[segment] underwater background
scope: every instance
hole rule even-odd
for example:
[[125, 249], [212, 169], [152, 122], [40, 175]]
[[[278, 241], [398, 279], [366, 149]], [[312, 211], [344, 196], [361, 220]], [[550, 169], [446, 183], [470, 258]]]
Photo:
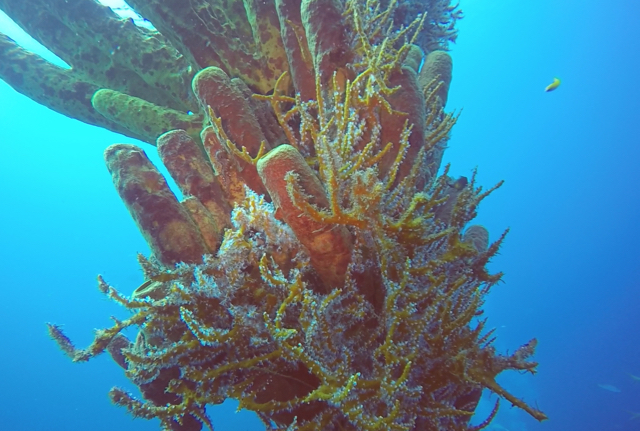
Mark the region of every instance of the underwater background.
[[[478, 166], [480, 183], [489, 188], [503, 178], [507, 183], [482, 203], [477, 221], [488, 228], [494, 240], [506, 227], [512, 228], [491, 269], [505, 272], [504, 283], [492, 290], [485, 307], [490, 327], [497, 327], [497, 348], [503, 353], [535, 337], [539, 340], [535, 359], [540, 363], [537, 376], [503, 373], [497, 381], [549, 415], [550, 420], [540, 423], [504, 402], [489, 431], [640, 430], [640, 122], [640, 3], [628, 1], [552, 1], [462, 0], [465, 17], [458, 25], [461, 34], [452, 49], [454, 76], [447, 109], [464, 109], [444, 155], [453, 175], [468, 175]], [[106, 394], [113, 385], [135, 390], [107, 354], [89, 363], [73, 364], [47, 336], [45, 322], [64, 324], [65, 331], [80, 347], [90, 344], [93, 329], [110, 325], [109, 315], [124, 317], [127, 313], [98, 293], [95, 278], [100, 273], [115, 287], [128, 293], [143, 281], [135, 255], [149, 250], [113, 187], [101, 155], [109, 144], [133, 140], [65, 117], [32, 102], [0, 80], [0, 181], [3, 185], [0, 216], [0, 259], [2, 271], [0, 311], [0, 429], [11, 431], [158, 430], [157, 422], [131, 419], [125, 410], [111, 405]], [[265, 429], [251, 412], [235, 413], [234, 403], [208, 408], [218, 431]], [[0, 30], [35, 52], [61, 63], [22, 33], [6, 16], [0, 16]], [[494, 405], [487, 395], [477, 411], [483, 419]], [[563, 84], [551, 94], [543, 91], [556, 76]], [[154, 150], [147, 153], [160, 166]]]

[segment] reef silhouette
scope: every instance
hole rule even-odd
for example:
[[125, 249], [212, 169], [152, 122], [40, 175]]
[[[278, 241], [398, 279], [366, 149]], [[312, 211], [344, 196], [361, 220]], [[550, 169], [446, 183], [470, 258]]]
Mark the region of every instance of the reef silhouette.
[[[447, 165], [440, 172], [443, 150], [458, 116], [444, 112], [453, 66], [445, 46], [456, 37], [455, 23], [462, 13], [448, 2], [325, 0], [191, 0], [188, 7], [181, 1], [129, 0], [129, 4], [158, 30], [139, 27], [92, 0], [0, 0], [0, 8], [72, 67], [57, 68], [5, 38], [0, 39], [0, 76], [17, 90], [58, 112], [156, 145], [162, 161], [185, 197], [179, 201], [140, 146], [117, 144], [105, 150], [105, 160], [117, 190], [153, 253], [138, 258], [146, 281], [127, 297], [98, 277], [99, 291], [131, 311], [132, 316], [98, 332], [90, 347], [78, 349], [57, 325], [49, 324], [49, 333], [74, 361], [85, 361], [106, 351], [140, 389], [143, 400], [117, 387], [110, 391], [111, 400], [138, 417], [159, 419], [164, 430], [214, 430], [205, 408], [231, 397], [260, 417], [268, 430], [479, 430], [488, 426], [500, 406], [478, 425], [468, 423], [485, 388], [542, 421], [546, 416], [497, 384], [494, 378], [504, 370], [535, 371], [535, 338], [507, 356], [497, 353], [482, 313], [483, 298], [502, 277], [488, 272], [485, 266], [497, 252], [507, 232], [491, 243], [486, 228], [471, 224], [480, 202], [501, 184], [484, 191], [472, 178], [450, 178]], [[124, 329], [139, 327], [137, 339], [126, 339]]]

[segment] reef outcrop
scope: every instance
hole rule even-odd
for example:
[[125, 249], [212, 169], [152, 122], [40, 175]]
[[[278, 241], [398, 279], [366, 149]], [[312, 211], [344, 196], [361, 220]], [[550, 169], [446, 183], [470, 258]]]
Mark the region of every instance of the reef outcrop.
[[[442, 153], [458, 116], [444, 112], [451, 76], [451, 58], [440, 48], [456, 36], [452, 24], [461, 16], [456, 8], [439, 1], [427, 2], [426, 10], [441, 10], [438, 26], [426, 11], [407, 18], [419, 2], [360, 0], [191, 1], [189, 9], [176, 2], [130, 1], [160, 32], [139, 29], [86, 0], [73, 7], [54, 1], [39, 10], [35, 25], [19, 20], [27, 14], [18, 1], [0, 0], [0, 6], [41, 40], [55, 45], [100, 15], [114, 27], [97, 27], [94, 36], [119, 43], [127, 53], [134, 38], [154, 37], [157, 51], [141, 51], [138, 56], [106, 61], [106, 51], [96, 51], [92, 67], [85, 50], [58, 52], [74, 68], [55, 72], [89, 84], [75, 101], [101, 125], [153, 143], [181, 192], [179, 199], [140, 147], [126, 144], [111, 145], [104, 155], [116, 189], [150, 247], [152, 256], [138, 258], [146, 281], [128, 297], [98, 277], [99, 291], [131, 312], [130, 317], [98, 332], [91, 346], [78, 349], [57, 325], [49, 324], [49, 333], [74, 361], [86, 361], [106, 351], [140, 389], [142, 400], [118, 387], [110, 391], [111, 400], [138, 417], [159, 419], [164, 430], [189, 431], [214, 427], [204, 408], [231, 398], [256, 413], [270, 430], [479, 430], [488, 426], [499, 406], [478, 425], [469, 424], [483, 390], [489, 390], [541, 421], [547, 416], [499, 386], [495, 376], [508, 369], [535, 373], [535, 338], [508, 355], [498, 354], [482, 313], [483, 300], [502, 275], [488, 272], [486, 265], [497, 252], [507, 232], [491, 243], [486, 228], [471, 224], [480, 202], [501, 184], [483, 191], [474, 178], [450, 178], [448, 166], [441, 168]], [[13, 47], [0, 55], [14, 55], [15, 62], [0, 69], [5, 78], [35, 59]], [[139, 327], [136, 340], [126, 339], [124, 329]], [[54, 92], [41, 103], [57, 104], [61, 96]], [[30, 88], [38, 80], [32, 76], [20, 84]], [[54, 30], [40, 27], [47, 18]], [[192, 96], [182, 91], [186, 80]]]

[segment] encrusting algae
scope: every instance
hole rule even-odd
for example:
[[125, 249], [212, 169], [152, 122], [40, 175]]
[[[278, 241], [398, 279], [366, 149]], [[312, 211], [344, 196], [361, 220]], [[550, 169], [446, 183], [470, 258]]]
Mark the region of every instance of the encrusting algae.
[[[56, 325], [49, 324], [50, 334], [74, 361], [85, 361], [107, 350], [141, 391], [143, 400], [116, 387], [109, 392], [113, 402], [128, 409], [134, 417], [158, 418], [166, 430], [214, 430], [204, 408], [233, 397], [242, 407], [255, 412], [270, 430], [479, 430], [488, 426], [499, 406], [478, 426], [468, 423], [485, 388], [541, 421], [547, 417], [501, 387], [494, 378], [504, 370], [535, 371], [535, 338], [506, 357], [497, 353], [482, 313], [483, 298], [502, 277], [485, 269], [507, 234], [490, 244], [485, 227], [471, 224], [480, 202], [501, 184], [485, 191], [472, 178], [451, 179], [447, 167], [438, 175], [444, 147], [458, 116], [443, 112], [451, 74], [450, 57], [443, 51], [429, 52], [421, 69], [422, 50], [415, 44], [424, 32], [426, 15], [420, 15], [407, 26], [394, 26], [395, 0], [382, 7], [377, 1], [275, 0], [276, 19], [268, 29], [279, 28], [281, 46], [268, 37], [269, 52], [285, 53], [288, 64], [269, 92], [216, 66], [205, 67], [193, 77], [192, 88], [205, 120], [200, 138], [185, 130], [171, 130], [159, 136], [156, 143], [162, 160], [186, 198], [179, 202], [141, 148], [120, 143], [105, 150], [105, 159], [117, 190], [151, 248], [152, 257], [138, 256], [146, 280], [129, 298], [98, 278], [100, 291], [132, 312], [132, 316], [98, 332], [90, 347], [78, 350]], [[139, 326], [137, 340], [129, 341], [122, 331]]]

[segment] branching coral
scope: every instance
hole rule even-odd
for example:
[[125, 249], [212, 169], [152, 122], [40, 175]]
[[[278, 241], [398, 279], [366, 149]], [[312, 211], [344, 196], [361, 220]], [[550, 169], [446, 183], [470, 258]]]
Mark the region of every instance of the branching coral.
[[417, 43], [427, 52], [438, 50], [447, 50], [450, 43], [455, 43], [458, 33], [456, 26], [457, 21], [463, 17], [462, 11], [459, 7], [459, 2], [454, 4], [449, 0], [429, 0], [425, 1], [409, 0], [389, 0], [385, 2], [380, 2], [383, 9], [390, 3], [398, 3], [394, 13], [394, 20], [396, 24], [407, 25], [412, 22], [415, 16], [420, 13], [425, 13], [428, 21], [427, 25], [422, 29], [417, 39]]
[[[488, 273], [486, 265], [497, 252], [507, 232], [491, 245], [484, 227], [469, 226], [481, 201], [499, 186], [483, 191], [472, 178], [450, 179], [448, 166], [438, 175], [444, 145], [458, 116], [444, 113], [451, 61], [434, 61], [420, 77], [412, 57], [413, 45], [428, 24], [423, 14], [399, 30], [394, 25], [395, 1], [386, 10], [373, 1], [282, 0], [275, 3], [280, 23], [288, 26], [283, 35], [289, 67], [276, 82], [272, 94], [251, 96], [249, 90], [219, 67], [209, 67], [195, 75], [192, 88], [209, 124], [202, 131], [201, 146], [184, 130], [169, 131], [158, 139], [159, 154], [186, 198], [180, 203], [141, 149], [130, 145], [111, 146], [105, 154], [116, 188], [154, 252], [152, 258], [139, 258], [146, 281], [128, 298], [99, 278], [100, 291], [132, 312], [132, 316], [100, 332], [88, 349], [77, 349], [55, 324], [49, 326], [51, 335], [74, 361], [85, 361], [107, 350], [142, 392], [144, 400], [115, 387], [110, 398], [137, 417], [157, 418], [167, 430], [214, 429], [204, 407], [232, 398], [259, 415], [269, 430], [478, 430], [487, 426], [497, 412], [498, 403], [487, 419], [475, 427], [469, 424], [483, 389], [490, 390], [541, 421], [547, 417], [501, 387], [494, 378], [504, 370], [535, 371], [534, 339], [508, 356], [497, 354], [481, 311], [485, 296], [502, 276]], [[127, 340], [122, 332], [129, 327], [141, 328], [135, 343]], [[263, 116], [265, 104], [272, 106], [276, 117]]]

